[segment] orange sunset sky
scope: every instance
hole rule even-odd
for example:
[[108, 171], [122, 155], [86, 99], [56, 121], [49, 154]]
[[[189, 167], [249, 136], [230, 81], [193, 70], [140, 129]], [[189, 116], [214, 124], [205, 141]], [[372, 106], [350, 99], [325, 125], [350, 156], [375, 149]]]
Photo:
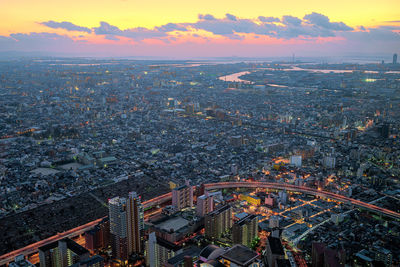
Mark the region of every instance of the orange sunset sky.
[[71, 55], [106, 56], [160, 56], [181, 58], [214, 56], [282, 56], [294, 53], [305, 56], [316, 55], [330, 55], [369, 54], [390, 55], [400, 49], [400, 0], [382, 0], [378, 1], [364, 0], [338, 0], [334, 1], [300, 0], [263, 1], [257, 0], [236, 1], [214, 0], [190, 1], [186, 0], [152, 1], [122, 0], [71, 0], [67, 1], [53, 0], [0, 0], [0, 51], [39, 51], [43, 53]]

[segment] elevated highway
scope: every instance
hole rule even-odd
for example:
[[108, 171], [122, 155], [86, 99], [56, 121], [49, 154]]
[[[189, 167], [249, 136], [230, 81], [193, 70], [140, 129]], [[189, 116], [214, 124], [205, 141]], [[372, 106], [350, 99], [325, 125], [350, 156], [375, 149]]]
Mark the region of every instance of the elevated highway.
[[[399, 220], [400, 218], [400, 213], [395, 212], [375, 205], [334, 193], [307, 187], [276, 183], [264, 182], [221, 182], [219, 183], [210, 183], [204, 185], [205, 189], [211, 190], [215, 189], [234, 188], [266, 188], [274, 190], [284, 190], [304, 193], [325, 198], [331, 199], [361, 208]], [[58, 234], [16, 250], [0, 256], [0, 266], [12, 262], [16, 256], [22, 254], [26, 256], [37, 252], [39, 247], [43, 246], [58, 240], [65, 238], [70, 238], [78, 236], [91, 229], [102, 220], [106, 217], [104, 217], [93, 221]], [[150, 200], [143, 202], [144, 209], [159, 205], [171, 200], [172, 196], [171, 192], [158, 196]]]
[[[106, 217], [103, 217], [85, 224], [55, 235], [45, 239], [29, 245], [20, 249], [15, 250], [4, 255], [0, 256], [0, 266], [7, 264], [13, 261], [15, 257], [21, 254], [27, 256], [37, 252], [40, 247], [51, 243], [64, 238], [72, 238], [78, 236], [91, 229]], [[172, 195], [170, 191], [169, 193], [162, 195], [156, 197], [150, 200], [142, 202], [145, 209], [146, 208], [164, 203], [172, 199]]]
[[289, 184], [274, 183], [266, 182], [221, 182], [217, 183], [204, 184], [205, 188], [210, 190], [214, 189], [235, 188], [265, 188], [277, 190], [284, 190], [304, 193], [312, 195], [335, 200], [347, 204], [351, 204], [357, 207], [361, 208], [381, 214], [389, 217], [395, 219], [400, 219], [400, 213], [358, 200], [334, 193], [313, 188], [302, 186], [297, 186]]

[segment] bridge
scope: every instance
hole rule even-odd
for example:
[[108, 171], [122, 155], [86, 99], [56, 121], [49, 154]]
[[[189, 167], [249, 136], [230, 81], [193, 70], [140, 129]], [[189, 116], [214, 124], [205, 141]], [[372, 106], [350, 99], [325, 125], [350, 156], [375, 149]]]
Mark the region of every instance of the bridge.
[[[276, 190], [284, 190], [303, 193], [330, 199], [345, 203], [390, 217], [391, 218], [399, 220], [400, 218], [400, 213], [393, 211], [368, 203], [367, 203], [338, 194], [308, 187], [277, 183], [265, 182], [222, 182], [218, 183], [213, 183], [205, 184], [204, 188], [209, 190], [231, 188], [262, 188]], [[64, 238], [70, 238], [78, 236], [91, 229], [106, 217], [104, 217], [93, 221], [58, 234], [53, 236], [0, 256], [0, 266], [7, 264], [13, 261], [15, 257], [21, 254], [27, 256], [37, 252], [39, 247], [43, 246]], [[170, 192], [143, 202], [144, 208], [147, 208], [159, 205], [171, 200], [172, 196], [172, 192]]]
[[[39, 248], [43, 246], [64, 238], [72, 238], [80, 235], [91, 229], [108, 216], [104, 217], [100, 218], [85, 224], [55, 235], [50, 237], [34, 243], [20, 249], [15, 250], [4, 255], [0, 256], [0, 266], [7, 264], [13, 261], [15, 257], [21, 254], [27, 256], [37, 252]], [[170, 191], [169, 193], [162, 195], [156, 197], [150, 200], [146, 201], [142, 203], [145, 208], [154, 206], [159, 205], [168, 201], [172, 199], [172, 194]]]
[[387, 209], [368, 203], [348, 197], [338, 194], [313, 188], [302, 186], [297, 186], [289, 184], [276, 183], [266, 182], [222, 182], [218, 183], [212, 183], [204, 185], [205, 189], [209, 189], [210, 190], [214, 189], [235, 188], [266, 188], [276, 190], [284, 190], [303, 193], [330, 199], [345, 203], [346, 204], [351, 204], [357, 207], [361, 208], [387, 216], [393, 219], [400, 219], [400, 213]]

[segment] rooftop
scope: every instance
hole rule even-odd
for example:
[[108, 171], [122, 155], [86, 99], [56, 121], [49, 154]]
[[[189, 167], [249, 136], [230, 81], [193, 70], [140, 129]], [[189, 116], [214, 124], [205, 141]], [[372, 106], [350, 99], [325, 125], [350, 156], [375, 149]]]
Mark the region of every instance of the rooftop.
[[162, 222], [161, 223], [157, 225], [157, 227], [163, 230], [168, 231], [172, 230], [175, 232], [185, 227], [189, 224], [189, 221], [181, 217], [177, 216], [178, 217], [174, 217]]
[[171, 258], [167, 261], [169, 265], [177, 266], [183, 261], [185, 256], [189, 256], [193, 257], [198, 256], [201, 250], [197, 247], [191, 247], [185, 250], [181, 253]]
[[24, 258], [26, 257], [22, 254], [15, 257], [15, 261], [10, 263], [9, 266], [12, 267], [34, 267], [35, 265], [30, 262]]
[[241, 245], [235, 245], [222, 255], [222, 258], [226, 259], [238, 265], [242, 266], [246, 266], [255, 260], [258, 256], [258, 254], [252, 250], [245, 246]]
[[255, 214], [249, 214], [245, 217], [244, 217], [235, 223], [239, 225], [243, 225], [255, 219], [256, 217], [257, 219], [257, 215]]

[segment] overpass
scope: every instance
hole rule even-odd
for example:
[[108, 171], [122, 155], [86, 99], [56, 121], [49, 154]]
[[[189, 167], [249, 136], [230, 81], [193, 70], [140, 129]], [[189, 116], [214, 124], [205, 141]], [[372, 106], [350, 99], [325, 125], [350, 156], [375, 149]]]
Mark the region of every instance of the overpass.
[[[208, 190], [230, 188], [264, 188], [276, 190], [285, 190], [304, 193], [325, 198], [327, 198], [353, 205], [362, 208], [396, 219], [400, 220], [400, 213], [399, 213], [367, 203], [341, 195], [330, 192], [302, 186], [298, 186], [287, 184], [264, 182], [221, 182], [219, 183], [214, 183], [204, 184], [204, 188]], [[13, 261], [15, 257], [21, 254], [27, 256], [37, 252], [39, 247], [43, 246], [58, 240], [65, 238], [71, 238], [79, 235], [91, 229], [106, 217], [104, 217], [93, 221], [58, 234], [16, 250], [0, 256], [0, 266], [7, 264]], [[144, 208], [147, 208], [159, 205], [171, 200], [172, 196], [172, 192], [170, 192], [143, 202]]]
[[[0, 256], [0, 266], [7, 264], [13, 261], [15, 257], [21, 254], [27, 256], [37, 252], [39, 248], [43, 246], [64, 238], [72, 238], [78, 236], [91, 229], [95, 226], [105, 218], [108, 216], [103, 217], [85, 224], [55, 235], [37, 242], [31, 244], [25, 247], [21, 248]], [[168, 201], [172, 199], [172, 194], [170, 191], [169, 193], [158, 196], [150, 200], [143, 202], [144, 208], [159, 205]]]
[[394, 219], [400, 219], [400, 213], [387, 209], [368, 203], [338, 194], [313, 188], [302, 186], [297, 186], [289, 184], [274, 183], [268, 182], [221, 182], [219, 183], [212, 183], [204, 185], [205, 189], [209, 189], [210, 190], [214, 189], [235, 188], [265, 188], [277, 190], [285, 190], [304, 193], [325, 198], [329, 198], [347, 204], [351, 204], [357, 207], [361, 208], [387, 216]]
[[79, 235], [91, 229], [106, 217], [98, 219], [83, 225], [74, 228], [69, 230], [62, 233], [59, 233], [55, 235], [45, 239], [29, 245], [20, 249], [15, 250], [4, 255], [0, 256], [0, 266], [7, 264], [13, 261], [15, 257], [21, 254], [27, 256], [36, 252], [37, 252], [39, 247], [43, 246], [64, 238], [71, 238]]

